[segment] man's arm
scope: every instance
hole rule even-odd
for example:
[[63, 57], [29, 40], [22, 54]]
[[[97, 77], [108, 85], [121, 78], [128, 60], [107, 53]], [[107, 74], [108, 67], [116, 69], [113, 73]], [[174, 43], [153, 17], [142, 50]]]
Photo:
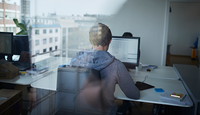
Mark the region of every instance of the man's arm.
[[128, 98], [137, 99], [141, 98], [140, 97], [140, 92], [139, 90], [135, 85], [132, 78], [131, 77], [126, 68], [123, 64], [124, 63], [119, 62], [118, 64], [117, 62], [117, 81], [121, 89]]

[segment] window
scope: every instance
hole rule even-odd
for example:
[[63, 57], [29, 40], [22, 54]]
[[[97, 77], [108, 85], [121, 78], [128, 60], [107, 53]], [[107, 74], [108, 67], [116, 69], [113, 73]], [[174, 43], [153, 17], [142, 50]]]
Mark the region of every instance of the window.
[[39, 50], [36, 50], [35, 53], [35, 55], [39, 54]]
[[46, 29], [43, 29], [43, 34], [46, 34]]
[[47, 39], [45, 39], [47, 38], [43, 39], [43, 44], [46, 44], [47, 43]]
[[52, 29], [51, 30], [50, 28], [49, 33], [52, 33]]
[[47, 52], [46, 51], [46, 49], [43, 49], [43, 53]]
[[49, 43], [52, 43], [53, 39], [52, 41], [52, 38], [49, 38]]
[[58, 29], [55, 29], [55, 33], [58, 33]]
[[35, 40], [35, 46], [39, 45], [39, 40]]
[[59, 41], [58, 40], [58, 37], [55, 37], [55, 42]]
[[55, 50], [57, 50], [57, 46], [55, 46]]
[[39, 34], [39, 30], [35, 30], [35, 34]]
[[66, 33], [66, 28], [63, 28], [63, 34]]
[[49, 51], [52, 51], [52, 47], [51, 48], [50, 46]]

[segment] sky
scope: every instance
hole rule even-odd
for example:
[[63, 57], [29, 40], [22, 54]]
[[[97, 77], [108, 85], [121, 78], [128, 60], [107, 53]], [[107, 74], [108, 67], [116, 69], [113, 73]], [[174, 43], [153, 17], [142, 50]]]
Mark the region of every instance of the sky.
[[69, 15], [71, 16], [72, 14], [76, 16], [76, 15], [80, 15], [82, 16], [87, 13], [88, 14], [98, 14], [109, 15], [117, 13], [117, 12], [123, 5], [127, 0], [30, 0], [31, 10], [31, 16], [33, 16], [37, 15], [42, 16], [44, 13], [46, 17], [48, 13], [52, 13], [56, 12], [59, 15]]

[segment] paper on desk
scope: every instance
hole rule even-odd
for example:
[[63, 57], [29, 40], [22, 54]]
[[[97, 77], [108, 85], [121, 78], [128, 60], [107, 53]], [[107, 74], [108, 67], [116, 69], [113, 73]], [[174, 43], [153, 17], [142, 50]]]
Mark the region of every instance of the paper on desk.
[[187, 105], [192, 106], [193, 104], [193, 103], [189, 97], [187, 93], [185, 97], [182, 101], [176, 101], [164, 98], [161, 97], [159, 101], [162, 102], [170, 103], [182, 105]]

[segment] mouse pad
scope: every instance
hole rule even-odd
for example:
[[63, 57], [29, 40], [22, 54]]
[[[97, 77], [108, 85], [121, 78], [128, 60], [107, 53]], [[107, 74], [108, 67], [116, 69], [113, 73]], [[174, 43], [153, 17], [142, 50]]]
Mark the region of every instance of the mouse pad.
[[149, 84], [143, 82], [143, 83], [139, 81], [137, 81], [135, 85], [136, 85], [136, 86], [140, 91], [143, 90], [148, 89], [156, 87]]

